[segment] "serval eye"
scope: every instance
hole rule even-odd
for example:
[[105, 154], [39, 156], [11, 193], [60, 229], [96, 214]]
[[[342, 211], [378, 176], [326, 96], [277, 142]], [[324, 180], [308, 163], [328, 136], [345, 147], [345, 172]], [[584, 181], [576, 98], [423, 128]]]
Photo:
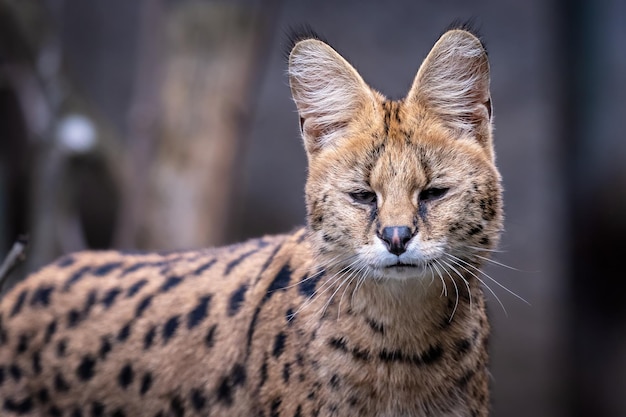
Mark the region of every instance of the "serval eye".
[[424, 189], [424, 190], [420, 192], [419, 197], [420, 201], [430, 201], [435, 200], [442, 197], [446, 194], [449, 189], [450, 188], [440, 188], [434, 187], [432, 188]]
[[373, 205], [371, 204], [376, 204], [376, 195], [374, 192], [368, 191], [356, 191], [358, 192], [353, 192], [349, 193], [349, 194], [355, 202], [362, 204]]

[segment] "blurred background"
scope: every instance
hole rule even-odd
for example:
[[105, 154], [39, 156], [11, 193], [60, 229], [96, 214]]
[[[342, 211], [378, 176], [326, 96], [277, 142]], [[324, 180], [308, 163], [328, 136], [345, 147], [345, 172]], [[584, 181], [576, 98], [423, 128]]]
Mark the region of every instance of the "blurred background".
[[491, 285], [507, 311], [491, 295], [493, 416], [626, 416], [626, 301], [623, 289], [626, 219], [626, 2], [618, 0], [347, 1], [53, 0], [0, 0], [0, 260], [20, 234], [30, 234], [28, 258], [8, 276], [4, 291], [29, 272], [66, 252], [89, 248], [168, 250], [223, 244], [258, 235], [284, 232], [304, 222], [303, 188], [307, 164], [298, 133], [298, 122], [285, 74], [286, 31], [293, 26], [309, 24], [354, 64], [369, 84], [394, 99], [405, 95], [419, 66], [438, 36], [454, 19], [474, 19], [490, 53], [497, 155], [505, 186], [506, 227], [497, 261], [510, 267], [491, 265], [486, 272], [530, 303], [525, 304], [495, 284]]

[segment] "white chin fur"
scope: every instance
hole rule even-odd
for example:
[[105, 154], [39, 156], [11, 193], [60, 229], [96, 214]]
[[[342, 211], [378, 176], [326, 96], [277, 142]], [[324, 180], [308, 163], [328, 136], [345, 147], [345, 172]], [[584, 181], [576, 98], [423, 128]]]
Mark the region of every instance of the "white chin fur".
[[[385, 244], [379, 238], [375, 237], [372, 244], [362, 247], [359, 253], [359, 257], [365, 264], [369, 266], [369, 274], [372, 278], [383, 279], [392, 279], [399, 280], [432, 278], [432, 272], [428, 263], [442, 256], [444, 253], [445, 242], [430, 242], [424, 243], [419, 241], [419, 236], [416, 236], [409, 244], [406, 251], [399, 256], [393, 254], [388, 251]], [[398, 263], [410, 266], [394, 266]]]

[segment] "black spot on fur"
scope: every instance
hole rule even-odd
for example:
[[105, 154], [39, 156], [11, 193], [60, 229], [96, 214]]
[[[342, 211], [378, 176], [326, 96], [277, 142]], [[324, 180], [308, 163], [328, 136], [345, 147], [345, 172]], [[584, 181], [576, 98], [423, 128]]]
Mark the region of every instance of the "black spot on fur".
[[366, 321], [370, 328], [375, 332], [380, 334], [384, 334], [384, 327], [382, 323], [378, 322], [373, 319], [367, 317]]
[[197, 306], [188, 314], [187, 319], [187, 327], [190, 329], [200, 324], [208, 315], [208, 311], [210, 304], [211, 299], [211, 295], [207, 295], [200, 298]]
[[141, 300], [137, 306], [135, 314], [135, 317], [140, 317], [143, 313], [150, 305], [152, 301], [153, 296], [152, 295], [148, 295]]
[[233, 292], [229, 300], [228, 309], [227, 313], [229, 316], [233, 316], [238, 312], [241, 307], [245, 297], [245, 294], [249, 286], [243, 283], [237, 290]]
[[34, 292], [30, 302], [31, 306], [35, 306], [39, 305], [44, 306], [49, 306], [50, 302], [50, 298], [51, 294], [54, 289], [54, 286], [41, 286]]
[[102, 300], [102, 303], [107, 309], [110, 308], [115, 301], [116, 297], [122, 292], [121, 288], [117, 287], [110, 289], [104, 296]]
[[126, 417], [125, 413], [121, 410], [123, 409], [117, 408], [111, 415], [111, 417]]
[[73, 417], [83, 417], [83, 414], [80, 408], [75, 408], [72, 412], [70, 416]]
[[278, 417], [281, 415], [280, 414], [279, 410], [282, 403], [282, 398], [278, 397], [274, 399], [273, 400], [270, 406], [270, 417]]
[[11, 311], [10, 316], [11, 317], [12, 317], [18, 314], [21, 310], [28, 293], [28, 290], [23, 290], [19, 295]]
[[101, 344], [99, 352], [99, 357], [104, 360], [108, 354], [112, 349], [112, 346], [110, 342], [109, 337], [105, 336], [104, 335], [101, 339]]
[[333, 374], [329, 382], [329, 384], [333, 389], [337, 389], [339, 386], [340, 380], [338, 375], [337, 374]]
[[242, 364], [236, 363], [233, 367], [232, 371], [231, 372], [231, 382], [233, 386], [241, 386], [245, 384], [246, 378], [246, 370], [244, 366]]
[[56, 320], [52, 320], [54, 321], [50, 322], [46, 329], [46, 331], [44, 337], [44, 342], [45, 344], [49, 343], [52, 337], [55, 333], [56, 332], [57, 324]]
[[487, 246], [491, 243], [490, 242], [489, 238], [485, 236], [480, 239], [479, 242], [482, 245]]
[[128, 288], [126, 296], [131, 297], [138, 293], [148, 282], [145, 278], [136, 282]]
[[291, 364], [288, 362], [286, 362], [283, 367], [282, 376], [284, 382], [287, 383], [289, 382], [291, 371]]
[[131, 273], [150, 265], [149, 263], [145, 262], [141, 262], [130, 266], [126, 268], [122, 271], [121, 276], [123, 276]]
[[150, 372], [146, 372], [143, 377], [141, 382], [140, 389], [140, 395], [145, 395], [150, 389], [152, 385], [153, 379], [152, 375]]
[[95, 401], [92, 404], [92, 417], [103, 417], [104, 415], [105, 407], [102, 403]]
[[185, 413], [183, 402], [180, 397], [176, 396], [175, 396], [171, 399], [170, 406], [172, 411], [175, 417], [183, 417]]
[[292, 308], [288, 308], [285, 313], [285, 318], [287, 322], [287, 323], [290, 327], [293, 323], [294, 318], [295, 320], [295, 314]]
[[73, 256], [69, 255], [67, 256], [65, 256], [58, 260], [56, 264], [58, 267], [63, 268], [70, 266], [75, 263], [75, 259]]
[[19, 337], [18, 344], [16, 349], [16, 353], [19, 354], [23, 353], [28, 349], [29, 337], [25, 334], [21, 334]]
[[208, 348], [212, 348], [214, 346], [215, 340], [215, 334], [217, 325], [214, 325], [209, 328], [205, 337], [205, 343]]
[[228, 406], [232, 405], [233, 400], [232, 395], [232, 390], [229, 381], [229, 377], [224, 377], [221, 381], [217, 388], [217, 392], [216, 393], [218, 401]]
[[259, 386], [262, 387], [265, 383], [267, 381], [268, 375], [268, 369], [267, 356], [265, 356], [260, 368], [259, 372], [260, 378]]
[[76, 370], [76, 374], [80, 380], [85, 381], [89, 380], [94, 377], [95, 371], [95, 366], [96, 362], [94, 358], [89, 355], [85, 355], [81, 361], [79, 365]]
[[152, 326], [148, 331], [144, 337], [144, 350], [148, 349], [153, 345], [156, 334], [156, 326]]
[[204, 272], [212, 267], [217, 261], [216, 259], [213, 259], [198, 267], [193, 273], [195, 275], [200, 275]]
[[47, 388], [41, 388], [38, 392], [37, 397], [39, 402], [43, 404], [45, 404], [50, 401], [50, 396]]
[[5, 377], [5, 371], [4, 367], [0, 366], [0, 386], [4, 383]]
[[275, 358], [278, 358], [283, 352], [285, 348], [286, 334], [283, 332], [281, 332], [276, 335], [274, 343], [272, 354]]
[[206, 398], [200, 389], [193, 389], [191, 392], [190, 397], [191, 403], [193, 407], [196, 411], [202, 411], [206, 403]]
[[19, 366], [15, 364], [11, 364], [9, 367], [9, 373], [13, 379], [18, 383], [22, 376], [22, 371], [20, 367]]
[[89, 266], [83, 266], [83, 267], [76, 271], [65, 283], [63, 287], [64, 292], [65, 291], [69, 291], [72, 286], [83, 278], [84, 278], [85, 275], [91, 271], [91, 267]]
[[95, 304], [97, 301], [97, 291], [95, 290], [91, 290], [88, 295], [85, 301], [85, 304], [83, 308], [83, 317], [87, 316], [89, 313], [91, 309]]
[[315, 292], [318, 283], [320, 279], [324, 276], [325, 272], [324, 270], [316, 272], [313, 276], [306, 276], [299, 282], [298, 286], [298, 290], [300, 294], [306, 297], [311, 297]]
[[471, 341], [468, 339], [462, 339], [457, 341], [456, 341], [454, 346], [455, 348], [455, 353], [456, 353], [458, 357], [460, 357], [466, 354], [470, 349], [472, 345]]
[[167, 278], [167, 279], [164, 283], [160, 289], [161, 292], [167, 292], [178, 285], [182, 282], [183, 278], [178, 276], [171, 276]]
[[56, 391], [59, 392], [68, 392], [70, 389], [70, 385], [68, 384], [60, 373], [55, 374], [54, 382], [54, 386]]
[[122, 266], [122, 262], [113, 262], [105, 264], [104, 264], [93, 269], [93, 275], [100, 277], [108, 274], [112, 271]]
[[298, 405], [296, 411], [294, 415], [294, 417], [302, 417], [302, 406], [300, 405]]
[[20, 401], [17, 401], [10, 398], [5, 399], [4, 408], [8, 411], [14, 412], [18, 414], [25, 414], [31, 412], [33, 408], [34, 403], [33, 398], [29, 396]]
[[117, 336], [117, 340], [121, 342], [126, 341], [130, 335], [131, 331], [132, 321], [130, 321], [120, 329]]
[[118, 384], [119, 384], [121, 388], [125, 389], [131, 384], [132, 384], [134, 377], [134, 373], [131, 364], [126, 364], [120, 371], [119, 375], [118, 376]]
[[176, 315], [176, 316], [171, 317], [165, 324], [163, 328], [163, 340], [164, 344], [168, 342], [170, 338], [174, 335], [179, 325], [180, 320], [180, 316]]
[[68, 328], [70, 328], [74, 327], [78, 324], [81, 319], [81, 314], [78, 310], [74, 309], [72, 309], [67, 313]]
[[241, 263], [244, 260], [251, 255], [255, 253], [260, 249], [256, 248], [242, 254], [238, 257], [229, 262], [226, 266], [224, 270], [224, 275], [229, 275], [235, 267]]
[[63, 339], [61, 339], [57, 344], [56, 353], [58, 357], [62, 357], [66, 355], [67, 347], [68, 340], [65, 338]]
[[40, 351], [38, 351], [33, 353], [32, 360], [33, 368], [33, 372], [38, 375], [41, 374], [42, 370], [41, 361], [41, 355]]

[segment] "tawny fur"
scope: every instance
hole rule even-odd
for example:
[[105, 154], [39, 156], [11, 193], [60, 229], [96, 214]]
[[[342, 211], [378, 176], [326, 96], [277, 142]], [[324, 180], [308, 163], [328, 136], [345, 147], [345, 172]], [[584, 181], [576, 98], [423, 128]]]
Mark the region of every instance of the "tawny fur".
[[[289, 57], [290, 86], [299, 114], [310, 168], [306, 186], [307, 226], [289, 234], [258, 239], [225, 248], [164, 254], [125, 254], [117, 252], [85, 252], [67, 256], [27, 278], [4, 297], [0, 305], [0, 406], [3, 415], [45, 416], [326, 416], [487, 416], [489, 408], [487, 337], [489, 332], [479, 266], [497, 242], [502, 225], [500, 176], [494, 164], [488, 61], [480, 41], [466, 30], [451, 30], [442, 36], [422, 65], [405, 100], [391, 102], [367, 86], [355, 69], [328, 45], [314, 38], [297, 41]], [[412, 233], [400, 254], [394, 254], [381, 235], [392, 228], [404, 227]]]

